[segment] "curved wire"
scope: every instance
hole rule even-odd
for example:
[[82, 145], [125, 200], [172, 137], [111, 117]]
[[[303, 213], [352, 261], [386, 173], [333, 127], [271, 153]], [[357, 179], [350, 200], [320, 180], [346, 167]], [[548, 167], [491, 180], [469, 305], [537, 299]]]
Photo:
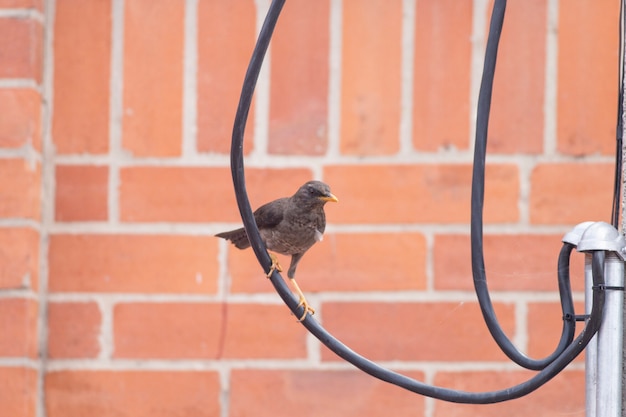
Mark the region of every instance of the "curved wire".
[[[504, 14], [504, 4], [498, 14], [495, 3], [488, 38], [478, 103], [471, 197], [471, 250], [472, 270], [474, 286], [485, 322], [492, 336], [505, 355], [520, 366], [533, 370], [541, 370], [550, 364], [563, 350], [575, 324], [565, 321], [562, 334], [561, 341], [553, 353], [542, 359], [536, 359], [530, 358], [518, 350], [510, 340], [500, 326], [495, 313], [488, 289], [485, 270], [483, 244], [483, 215], [485, 180], [486, 152], [490, 109], [498, 46], [502, 29]], [[562, 297], [562, 303], [568, 301], [563, 301], [563, 291], [559, 290]]]
[[[581, 333], [547, 366], [528, 380], [515, 386], [496, 391], [475, 393], [431, 386], [380, 366], [355, 352], [326, 331], [318, 322], [309, 315], [300, 323], [327, 347], [340, 357], [374, 377], [416, 393], [449, 402], [483, 404], [500, 402], [521, 397], [533, 391], [555, 376], [583, 350], [599, 328], [604, 301], [603, 281], [604, 271], [604, 252], [595, 252], [592, 259], [592, 268], [594, 285], [592, 310], [588, 321]], [[248, 198], [245, 185], [245, 173], [243, 157], [243, 142], [245, 126], [254, 90], [260, 69], [279, 15], [286, 0], [273, 0], [270, 6], [260, 33], [243, 83], [242, 92], [234, 123], [231, 147], [231, 169], [238, 206], [246, 232], [258, 261], [265, 271], [270, 271], [271, 260], [258, 230]], [[303, 313], [302, 308], [285, 283], [280, 273], [275, 270], [270, 279], [278, 294], [294, 314], [299, 318]], [[492, 21], [503, 18], [506, 0], [495, 0]], [[568, 290], [568, 280], [563, 289]]]
[[616, 122], [616, 137], [615, 160], [614, 177], [613, 196], [611, 218], [611, 223], [615, 228], [619, 227], [620, 210], [621, 202], [622, 162], [623, 157], [622, 153], [623, 135], [624, 125], [623, 127], [624, 99], [624, 65], [626, 64], [624, 60], [624, 48], [625, 24], [624, 20], [626, 19], [624, 7], [625, 7], [624, 0], [620, 1], [619, 43], [618, 85], [617, 121]]
[[573, 340], [575, 333], [576, 322], [573, 298], [570, 282], [570, 275], [569, 271], [570, 259], [571, 254], [575, 246], [569, 243], [564, 243], [559, 254], [557, 266], [558, 283], [563, 321], [563, 325], [561, 337], [559, 342], [553, 353], [545, 358], [546, 362], [551, 362], [559, 356]]

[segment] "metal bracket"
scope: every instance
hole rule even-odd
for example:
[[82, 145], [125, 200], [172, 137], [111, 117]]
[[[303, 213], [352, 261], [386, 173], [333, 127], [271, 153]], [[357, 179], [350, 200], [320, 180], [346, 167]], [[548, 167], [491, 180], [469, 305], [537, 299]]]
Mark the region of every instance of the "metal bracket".
[[601, 250], [614, 252], [622, 261], [626, 261], [626, 239], [610, 223], [602, 222], [584, 222], [575, 226], [573, 230], [564, 235], [562, 241], [576, 246], [579, 252], [585, 252]]

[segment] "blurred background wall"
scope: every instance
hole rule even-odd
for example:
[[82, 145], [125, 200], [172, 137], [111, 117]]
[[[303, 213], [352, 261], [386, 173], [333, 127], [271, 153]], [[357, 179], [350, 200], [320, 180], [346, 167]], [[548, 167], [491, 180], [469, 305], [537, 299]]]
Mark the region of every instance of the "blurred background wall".
[[[113, 416], [425, 416], [584, 416], [584, 376], [582, 357], [536, 393], [508, 403], [484, 406], [450, 404], [420, 397], [366, 376], [337, 358], [302, 328], [276, 295], [250, 250], [238, 251], [212, 235], [240, 225], [229, 169], [230, 134], [243, 78], [269, 0], [0, 0], [0, 406], [3, 415], [33, 417]], [[472, 391], [499, 389], [521, 382], [533, 374], [516, 367], [500, 352], [486, 330], [473, 291], [469, 253], [469, 204], [475, 110], [491, 3], [487, 0], [287, 0], [256, 90], [246, 132], [245, 155], [247, 187], [253, 207], [292, 193], [308, 179], [324, 179], [341, 201], [327, 207], [327, 236], [305, 256], [298, 270], [299, 282], [324, 326], [356, 351], [384, 365], [431, 384]], [[500, 321], [516, 345], [535, 358], [551, 353], [560, 335], [561, 319], [556, 282], [556, 263], [562, 235], [580, 221], [610, 220], [617, 96], [618, 0], [510, 0], [498, 60], [489, 138], [485, 215], [486, 272]], [[582, 257], [576, 256], [571, 269], [577, 305], [582, 306]]]

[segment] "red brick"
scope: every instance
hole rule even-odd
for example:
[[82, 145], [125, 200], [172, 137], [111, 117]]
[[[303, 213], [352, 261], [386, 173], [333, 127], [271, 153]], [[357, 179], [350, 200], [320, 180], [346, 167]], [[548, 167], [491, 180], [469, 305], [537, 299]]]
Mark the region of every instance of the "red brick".
[[273, 37], [272, 50], [269, 147], [270, 153], [320, 155], [326, 153], [327, 141], [327, 134], [329, 63], [329, 0], [310, 1], [306, 0], [296, 0], [286, 4], [282, 13], [281, 20]]
[[613, 164], [584, 163], [544, 164], [536, 166], [531, 175], [530, 216], [531, 222], [535, 224], [569, 224], [574, 225], [584, 221], [608, 220], [611, 212], [613, 179]]
[[[303, 417], [323, 416], [328, 417], [371, 417], [385, 415], [392, 411], [393, 416], [424, 416], [424, 397], [416, 395], [375, 379], [363, 373], [354, 370], [346, 371], [276, 370], [234, 370], [231, 375], [231, 397], [230, 416], [235, 417], [251, 416], [264, 417], [283, 415], [297, 415]], [[423, 374], [412, 372], [407, 375], [417, 379], [423, 379]]]
[[[240, 215], [236, 203], [234, 189], [230, 169], [224, 168], [183, 167], [130, 167], [121, 170], [120, 205], [121, 218], [125, 221], [167, 221], [192, 222], [223, 221], [240, 222]], [[300, 186], [312, 177], [310, 171], [303, 169], [253, 169], [247, 171], [246, 187], [253, 209], [276, 198], [293, 195]]]
[[[414, 303], [402, 302], [376, 303], [357, 302], [353, 303], [324, 303], [323, 308], [324, 324], [327, 329], [352, 349], [370, 359], [402, 361], [412, 360], [427, 361], [508, 361], [492, 339], [483, 320], [478, 303], [460, 302]], [[494, 304], [501, 325], [507, 334], [512, 334], [515, 326], [513, 305], [498, 303]], [[326, 360], [334, 361], [339, 359], [330, 351], [324, 350], [321, 356]]]
[[43, 50], [42, 48], [43, 42], [43, 29], [41, 23], [31, 19], [4, 18], [0, 18], [0, 39], [2, 39], [2, 54], [0, 54], [0, 78], [32, 78], [37, 82], [41, 82]]
[[56, 3], [54, 43], [54, 89], [52, 133], [57, 152], [61, 154], [82, 153], [99, 154], [108, 152], [109, 134], [109, 124], [111, 33], [111, 1], [85, 2], [70, 0], [61, 0]]
[[[328, 291], [388, 291], [425, 289], [426, 241], [420, 233], [384, 233], [338, 234], [325, 234], [324, 240], [309, 250], [299, 265], [297, 274], [298, 282], [305, 292]], [[263, 273], [252, 251], [241, 251], [229, 245], [229, 269], [232, 283], [231, 292], [261, 292], [274, 291], [271, 283], [263, 277]], [[279, 256], [280, 261], [286, 271], [291, 257]], [[283, 278], [288, 279], [285, 272]]]
[[[334, 223], [397, 223], [420, 222], [467, 223], [470, 217], [471, 165], [427, 165], [423, 166], [409, 165], [360, 165], [356, 166], [326, 166], [324, 177], [340, 200], [331, 218]], [[491, 165], [487, 167], [485, 217], [485, 222], [489, 223], [518, 221], [518, 209], [519, 179], [516, 167], [509, 165]]]
[[0, 333], [0, 357], [26, 357], [35, 358], [37, 355], [37, 315], [38, 305], [36, 301], [25, 299], [5, 298], [0, 300], [0, 328], [3, 330]]
[[114, 357], [119, 358], [216, 358], [220, 336], [222, 316], [222, 312], [219, 304], [147, 303], [123, 303], [115, 305], [114, 312]]
[[57, 221], [87, 221], [106, 220], [108, 216], [107, 198], [108, 194], [108, 167], [98, 166], [67, 166], [57, 165], [56, 172], [55, 217]]
[[[254, 0], [243, 0], [232, 2], [227, 2], [216, 0], [199, 0], [198, 5], [198, 33], [197, 114], [197, 146], [199, 151], [204, 152], [229, 153], [234, 119], [245, 73], [250, 59], [256, 38], [256, 9]], [[245, 131], [245, 142], [244, 151], [250, 151], [254, 130], [254, 110], [251, 109]], [[224, 47], [229, 44], [233, 47]]]
[[[557, 345], [561, 334], [563, 323], [561, 307], [560, 303], [529, 303], [528, 308], [528, 355], [534, 358], [542, 358], [552, 353]], [[575, 310], [576, 314], [585, 314], [584, 303], [580, 302], [575, 304]], [[576, 335], [583, 329], [584, 323], [578, 322]], [[584, 353], [575, 358], [577, 362], [584, 362]]]
[[[551, 381], [534, 392], [519, 399], [491, 405], [477, 405], [457, 404], [440, 401], [435, 402], [434, 417], [525, 417], [530, 415], [538, 417], [571, 416], [581, 417], [585, 416], [584, 371], [566, 371], [559, 374]], [[489, 390], [498, 390], [513, 386], [533, 376], [532, 372], [520, 372], [499, 371], [495, 372], [447, 372], [437, 373], [434, 384], [473, 392], [481, 392]]]
[[0, 148], [19, 148], [26, 145], [31, 145], [36, 149], [40, 149], [41, 143], [41, 128], [40, 121], [41, 97], [39, 93], [33, 90], [27, 89], [5, 89], [0, 91]]
[[60, 371], [48, 373], [45, 382], [45, 396], [46, 416], [51, 417], [75, 417], [84, 416], [101, 417], [114, 415], [120, 417], [149, 416], [156, 417], [174, 416], [181, 417], [210, 417], [220, 415], [220, 387], [218, 375], [214, 372], [196, 371]]
[[101, 315], [98, 305], [93, 302], [53, 302], [48, 305], [48, 355], [52, 358], [92, 358], [97, 356], [100, 351], [99, 337], [101, 322]]
[[617, 116], [618, 42], [619, 3], [608, 0], [593, 1], [576, 1], [565, 7], [559, 7], [558, 54], [558, 78], [557, 117], [558, 151], [571, 155], [581, 155], [594, 153], [613, 154], [615, 147], [615, 132]]
[[0, 182], [0, 217], [28, 218], [38, 220], [40, 216], [40, 166], [34, 162], [18, 159], [2, 159], [0, 162], [0, 178], [10, 178], [10, 181], [4, 181]]
[[472, 3], [452, 0], [418, 1], [416, 5], [413, 114], [413, 139], [416, 149], [434, 151], [440, 148], [448, 148], [467, 149], [469, 137], [469, 109], [472, 19]]
[[149, 0], [133, 0], [125, 3], [124, 53], [124, 84], [123, 147], [138, 156], [175, 156], [181, 153], [182, 119], [182, 100], [184, 17], [185, 3], [177, 0], [167, 0], [156, 2]]
[[205, 359], [226, 358], [291, 358], [304, 357], [306, 353], [305, 342], [305, 333], [285, 306], [223, 304], [143, 303], [117, 304], [114, 311], [115, 358], [201, 358]]
[[20, 367], [2, 367], [0, 370], [0, 403], [3, 411], [7, 416], [36, 417], [37, 391], [37, 370]]
[[39, 250], [39, 233], [31, 229], [9, 228], [0, 230], [0, 289], [12, 289], [31, 288], [35, 290], [38, 288]]
[[237, 358], [241, 359], [250, 358], [306, 358], [306, 345], [305, 341], [307, 332], [297, 321], [288, 308], [283, 305], [257, 305], [245, 303], [247, 304], [228, 304], [224, 312], [227, 316], [227, 327], [225, 337], [223, 357], [228, 358]]
[[541, 153], [543, 148], [545, 57], [547, 4], [545, 0], [533, 0], [521, 2], [510, 2], [499, 48], [489, 128], [489, 152], [500, 153]]
[[[517, 234], [513, 235], [484, 235], [483, 244], [487, 281], [490, 289], [500, 291], [558, 291], [557, 274], [557, 263], [562, 244], [562, 235], [532, 235]], [[474, 288], [472, 274], [470, 237], [466, 235], [437, 235], [434, 244], [434, 262], [435, 288], [443, 290], [469, 290]], [[572, 287], [576, 290], [583, 291], [583, 268], [576, 260], [583, 260], [574, 252], [571, 257], [570, 271]]]
[[401, 42], [402, 0], [370, 0], [365, 8], [360, 0], [345, 0], [343, 6], [341, 120], [341, 152], [345, 154], [367, 155], [392, 154], [398, 151], [401, 90]]
[[215, 293], [217, 285], [217, 243], [215, 238], [202, 236], [160, 235], [117, 235], [54, 235], [50, 238], [49, 261], [49, 287], [52, 292], [93, 292], [194, 293]]

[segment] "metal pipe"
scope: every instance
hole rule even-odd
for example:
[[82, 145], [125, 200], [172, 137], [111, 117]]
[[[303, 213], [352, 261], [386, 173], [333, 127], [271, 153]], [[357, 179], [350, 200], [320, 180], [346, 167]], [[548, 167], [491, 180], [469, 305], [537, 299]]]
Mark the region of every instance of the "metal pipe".
[[[621, 417], [622, 357], [623, 335], [624, 265], [626, 250], [626, 241], [616, 228], [606, 222], [597, 222], [587, 226], [580, 238], [576, 250], [586, 253], [585, 274], [586, 311], [590, 310], [589, 301], [595, 292], [602, 292], [605, 300], [604, 304], [602, 322], [598, 333], [587, 347], [586, 358], [586, 381], [587, 417]], [[605, 252], [603, 273], [604, 283], [600, 286], [589, 283], [590, 269], [589, 257], [595, 252]]]
[[621, 417], [622, 352], [623, 336], [623, 309], [624, 263], [614, 252], [609, 252], [606, 257], [605, 264], [605, 279], [606, 291], [604, 313], [602, 324], [596, 337], [597, 343], [597, 378], [596, 401], [596, 415], [604, 417]]
[[[596, 398], [597, 376], [597, 344], [598, 338], [596, 334], [588, 344], [585, 353], [585, 371], [586, 393], [586, 417], [596, 417]], [[585, 314], [590, 314], [592, 307], [593, 286], [592, 277], [592, 253], [585, 253], [584, 273], [585, 281]]]
[[[596, 417], [596, 398], [597, 376], [597, 334], [590, 341], [585, 350], [586, 411], [586, 417]], [[568, 243], [576, 247], [580, 251], [579, 245], [584, 235], [587, 240], [587, 245], [583, 242], [583, 247], [587, 246], [593, 246], [589, 249], [597, 249], [598, 246], [603, 247], [604, 245], [597, 242], [597, 239], [591, 239], [585, 233], [595, 222], [587, 221], [576, 225], [570, 232], [566, 233], [562, 239], [564, 243]], [[591, 251], [585, 252], [584, 275], [585, 301], [585, 315], [590, 316], [593, 305], [593, 277], [592, 262], [593, 256]], [[590, 240], [594, 243], [589, 245]]]

